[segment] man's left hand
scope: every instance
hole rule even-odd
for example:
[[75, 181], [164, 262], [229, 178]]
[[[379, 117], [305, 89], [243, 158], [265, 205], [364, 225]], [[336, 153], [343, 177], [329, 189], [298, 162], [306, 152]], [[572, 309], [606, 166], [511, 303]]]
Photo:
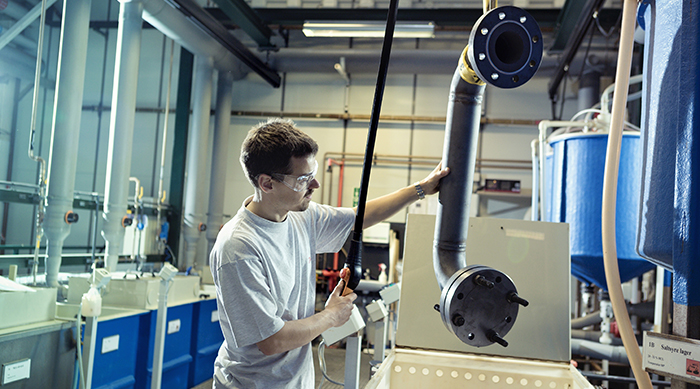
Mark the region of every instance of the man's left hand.
[[440, 162], [432, 172], [424, 179], [419, 182], [426, 196], [427, 195], [431, 195], [437, 193], [439, 189], [440, 180], [444, 177], [448, 175], [450, 171], [449, 167], [442, 169], [442, 162]]

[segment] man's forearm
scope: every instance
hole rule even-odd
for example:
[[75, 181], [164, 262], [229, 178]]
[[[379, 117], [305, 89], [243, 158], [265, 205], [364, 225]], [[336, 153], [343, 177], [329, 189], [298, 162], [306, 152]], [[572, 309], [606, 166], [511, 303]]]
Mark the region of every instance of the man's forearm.
[[328, 315], [326, 311], [322, 311], [304, 319], [285, 322], [283, 328], [275, 334], [264, 340], [257, 343], [258, 348], [266, 355], [272, 355], [284, 352], [301, 347], [309, 343], [322, 333], [333, 326], [333, 321]]
[[387, 195], [371, 200], [367, 201], [365, 208], [363, 223], [364, 229], [387, 219], [419, 199], [415, 186], [408, 186]]

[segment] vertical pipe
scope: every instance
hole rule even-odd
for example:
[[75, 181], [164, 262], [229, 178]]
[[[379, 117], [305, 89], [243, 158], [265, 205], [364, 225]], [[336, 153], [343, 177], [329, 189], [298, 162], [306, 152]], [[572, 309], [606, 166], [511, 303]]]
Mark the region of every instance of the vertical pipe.
[[187, 141], [189, 129], [191, 94], [192, 86], [194, 55], [184, 48], [180, 48], [180, 57], [174, 135], [172, 151], [171, 174], [169, 190], [170, 218], [170, 227], [168, 232], [167, 243], [173, 263], [177, 262], [180, 244], [183, 209], [183, 199], [185, 176], [185, 163], [187, 155]]
[[344, 388], [349, 389], [359, 389], [359, 378], [360, 370], [361, 352], [362, 338], [361, 331], [357, 333], [347, 337], [346, 342], [345, 364], [344, 381]]
[[226, 175], [226, 171], [228, 159], [228, 137], [230, 130], [231, 111], [232, 99], [232, 86], [233, 78], [230, 72], [219, 71], [218, 75], [216, 109], [213, 149], [212, 155], [211, 186], [209, 195], [208, 214], [207, 224], [209, 227], [206, 232], [208, 243], [207, 258], [203, 261], [208, 264], [208, 257], [216, 239], [220, 226], [223, 221], [223, 207], [225, 191]]
[[102, 234], [106, 242], [106, 268], [111, 272], [115, 271], [122, 249], [124, 234], [122, 219], [126, 215], [128, 184], [131, 162], [131, 154], [133, 139], [139, 59], [140, 58], [143, 3], [139, 0], [121, 0], [117, 42], [115, 70], [107, 161], [107, 173], [105, 181], [105, 198], [102, 216], [104, 220]]
[[160, 281], [158, 305], [156, 320], [156, 332], [155, 336], [152, 366], [151, 389], [161, 389], [163, 364], [164, 348], [166, 334], [167, 312], [167, 298], [170, 280], [163, 279]]
[[83, 356], [82, 360], [84, 377], [82, 379], [85, 385], [85, 389], [90, 389], [92, 383], [94, 362], [95, 350], [97, 340], [97, 336], [98, 317], [85, 317], [85, 324], [84, 341], [83, 350]]
[[58, 274], [61, 263], [63, 242], [70, 232], [70, 226], [65, 219], [65, 215], [72, 207], [75, 182], [83, 96], [84, 78], [86, 65], [89, 23], [91, 0], [80, 0], [64, 2], [62, 27], [57, 74], [57, 83], [56, 87], [48, 173], [48, 190], [45, 202], [46, 210], [43, 228], [47, 237], [47, 254], [45, 270], [47, 286], [58, 287]]
[[195, 75], [193, 96], [195, 100], [193, 107], [192, 124], [192, 130], [189, 138], [187, 156], [187, 174], [186, 193], [184, 211], [184, 222], [185, 226], [184, 237], [186, 243], [184, 269], [195, 266], [197, 250], [201, 230], [204, 223], [206, 189], [204, 185], [206, 174], [207, 148], [209, 136], [209, 126], [211, 110], [211, 102], [213, 63], [211, 58], [204, 57], [197, 55], [195, 59]]
[[455, 273], [466, 266], [466, 244], [471, 197], [473, 186], [473, 177], [475, 165], [481, 113], [481, 106], [485, 84], [473, 84], [463, 80], [459, 67], [454, 74], [451, 86], [446, 119], [446, 129], [443, 153], [443, 166], [449, 167], [451, 173], [441, 180], [435, 232], [433, 261], [436, 277], [441, 289], [445, 286], [449, 278]]

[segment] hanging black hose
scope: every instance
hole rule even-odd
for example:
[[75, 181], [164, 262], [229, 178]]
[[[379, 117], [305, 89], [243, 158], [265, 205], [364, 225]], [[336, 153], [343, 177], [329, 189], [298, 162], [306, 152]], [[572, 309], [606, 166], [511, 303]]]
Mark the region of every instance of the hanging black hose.
[[363, 166], [363, 171], [360, 188], [359, 199], [354, 228], [351, 240], [351, 244], [345, 266], [350, 270], [344, 278], [345, 284], [343, 295], [348, 294], [357, 287], [362, 276], [362, 263], [361, 259], [362, 249], [362, 236], [363, 222], [373, 154], [385, 85], [398, 8], [398, 0], [391, 0], [388, 13], [385, 33], [383, 43], [379, 68], [372, 109]]

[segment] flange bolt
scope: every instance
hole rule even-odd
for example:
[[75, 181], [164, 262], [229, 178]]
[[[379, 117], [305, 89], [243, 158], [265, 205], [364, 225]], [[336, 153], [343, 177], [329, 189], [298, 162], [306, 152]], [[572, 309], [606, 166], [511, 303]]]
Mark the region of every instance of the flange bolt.
[[523, 306], [523, 307], [527, 307], [530, 303], [528, 301], [522, 298], [515, 292], [512, 292], [508, 294], [507, 298], [508, 302], [513, 303], [517, 303]]
[[483, 276], [482, 275], [478, 275], [474, 278], [474, 282], [478, 285], [486, 287], [490, 289], [494, 288], [495, 284], [492, 282], [488, 280]]
[[504, 347], [508, 347], [508, 342], [500, 336], [497, 332], [493, 330], [489, 330], [487, 333], [487, 338], [491, 341], [495, 343], [497, 343]]

